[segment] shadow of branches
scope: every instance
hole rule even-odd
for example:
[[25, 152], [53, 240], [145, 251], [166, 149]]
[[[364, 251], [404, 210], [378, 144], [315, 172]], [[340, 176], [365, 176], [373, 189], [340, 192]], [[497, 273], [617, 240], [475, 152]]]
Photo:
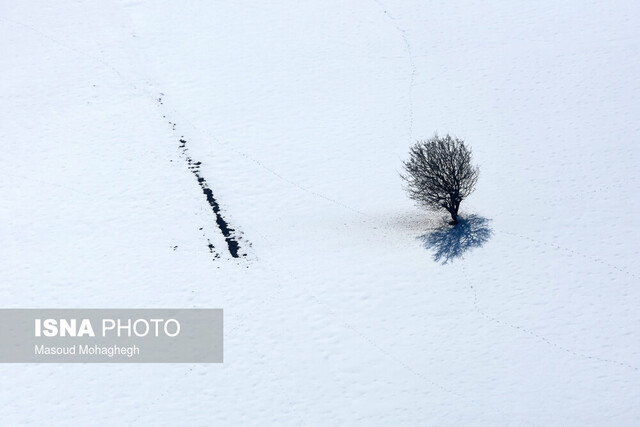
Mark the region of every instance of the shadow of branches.
[[460, 222], [456, 227], [444, 226], [434, 231], [418, 237], [422, 242], [425, 248], [434, 251], [433, 257], [434, 261], [446, 264], [451, 261], [462, 256], [467, 251], [474, 248], [480, 247], [489, 240], [492, 234], [492, 230], [489, 225], [490, 220], [486, 218], [476, 215], [471, 215], [465, 218], [461, 218]]

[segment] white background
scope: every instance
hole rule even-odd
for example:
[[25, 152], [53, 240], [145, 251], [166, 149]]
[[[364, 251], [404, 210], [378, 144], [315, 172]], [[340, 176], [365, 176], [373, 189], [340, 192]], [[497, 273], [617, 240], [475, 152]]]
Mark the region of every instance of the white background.
[[[464, 2], [124, 1], [4, 2], [0, 7], [2, 69], [0, 81], [0, 166], [1, 306], [44, 308], [212, 307], [225, 309], [225, 364], [203, 365], [0, 365], [0, 408], [3, 424], [112, 425], [627, 425], [640, 423], [639, 211], [640, 9], [634, 2]], [[465, 138], [482, 173], [475, 193], [461, 205], [466, 214], [488, 218], [493, 236], [484, 244], [443, 265], [418, 238], [443, 226], [442, 215], [417, 210], [404, 194], [398, 174], [410, 144], [437, 132]], [[251, 243], [245, 259], [230, 258], [210, 208], [177, 145], [183, 136], [230, 224]], [[222, 256], [213, 261], [207, 238]]]

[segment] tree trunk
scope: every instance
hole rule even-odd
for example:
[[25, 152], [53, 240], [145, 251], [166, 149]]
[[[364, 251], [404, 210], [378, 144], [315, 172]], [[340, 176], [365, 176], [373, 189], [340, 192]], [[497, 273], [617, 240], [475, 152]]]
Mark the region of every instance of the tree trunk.
[[452, 220], [452, 221], [449, 222], [450, 225], [456, 225], [460, 222], [459, 221], [457, 214], [457, 210], [453, 210], [453, 208], [450, 212]]

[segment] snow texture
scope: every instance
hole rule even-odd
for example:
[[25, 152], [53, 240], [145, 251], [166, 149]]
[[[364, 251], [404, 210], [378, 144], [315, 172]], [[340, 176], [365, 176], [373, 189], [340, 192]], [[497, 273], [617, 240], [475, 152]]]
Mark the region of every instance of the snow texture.
[[[640, 425], [640, 271], [639, 267], [640, 7], [632, 1], [453, 2], [333, 1], [40, 1], [0, 4], [2, 66], [0, 82], [1, 200], [0, 298], [4, 308], [208, 307], [225, 309], [225, 364], [0, 365], [2, 425]], [[452, 231], [439, 214], [417, 210], [403, 192], [398, 172], [411, 144], [436, 132], [462, 137], [472, 148], [481, 173], [476, 191], [462, 206], [465, 223]], [[234, 257], [230, 238], [240, 248]]]

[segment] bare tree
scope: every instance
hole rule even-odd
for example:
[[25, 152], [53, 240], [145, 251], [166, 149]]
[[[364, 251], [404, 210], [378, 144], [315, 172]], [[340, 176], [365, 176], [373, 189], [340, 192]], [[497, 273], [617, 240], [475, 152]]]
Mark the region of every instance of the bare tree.
[[445, 209], [450, 213], [452, 220], [449, 224], [454, 225], [459, 224], [458, 211], [461, 201], [472, 193], [478, 178], [479, 169], [471, 164], [471, 151], [463, 141], [448, 135], [440, 137], [436, 134], [431, 139], [418, 141], [410, 150], [410, 158], [403, 163], [406, 174], [401, 175], [407, 185], [406, 189], [410, 197], [421, 205], [433, 209]]

